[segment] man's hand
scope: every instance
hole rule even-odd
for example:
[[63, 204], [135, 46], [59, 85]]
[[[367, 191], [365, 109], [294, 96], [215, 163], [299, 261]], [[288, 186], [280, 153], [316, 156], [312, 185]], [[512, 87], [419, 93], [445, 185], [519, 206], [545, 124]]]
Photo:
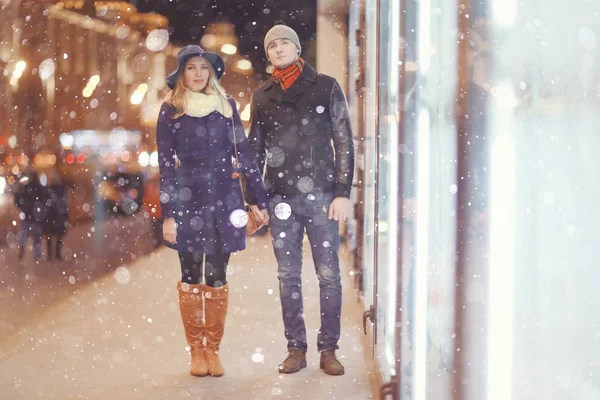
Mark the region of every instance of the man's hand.
[[329, 212], [328, 219], [340, 220], [344, 221], [348, 218], [349, 214], [350, 206], [350, 200], [345, 197], [336, 197], [332, 202], [329, 208]]
[[269, 221], [269, 214], [267, 209], [266, 208], [261, 210], [260, 211], [257, 205], [250, 205], [250, 209], [256, 218], [258, 222], [261, 226], [264, 225], [268, 225]]

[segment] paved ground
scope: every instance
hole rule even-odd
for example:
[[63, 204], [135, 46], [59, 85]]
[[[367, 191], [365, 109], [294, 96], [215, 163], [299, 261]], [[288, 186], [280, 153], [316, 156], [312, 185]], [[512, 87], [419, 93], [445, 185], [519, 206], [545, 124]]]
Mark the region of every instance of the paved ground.
[[17, 326], [51, 306], [62, 301], [80, 288], [114, 271], [118, 266], [127, 263], [152, 252], [154, 248], [149, 221], [141, 214], [131, 217], [111, 218], [103, 222], [96, 223], [86, 222], [75, 223], [68, 231], [63, 244], [63, 261], [46, 261], [46, 246], [43, 242], [43, 259], [37, 264], [33, 258], [33, 244], [29, 240], [23, 260], [19, 262], [15, 236], [9, 237], [8, 244], [0, 245], [0, 305], [4, 316], [0, 321], [0, 338], [14, 333]]
[[[253, 399], [276, 398], [301, 399], [367, 399], [373, 397], [370, 385], [371, 374], [366, 367], [360, 318], [361, 308], [356, 300], [348, 274], [344, 273], [344, 307], [340, 357], [346, 366], [346, 375], [339, 377], [326, 376], [318, 367], [318, 355], [315, 345], [319, 319], [318, 285], [310, 257], [305, 258], [305, 310], [309, 339], [308, 368], [294, 375], [279, 375], [276, 367], [286, 356], [275, 263], [269, 237], [258, 237], [250, 241], [248, 250], [233, 256], [228, 273], [231, 290], [230, 308], [221, 355], [227, 374], [221, 378], [195, 378], [188, 374], [188, 357], [178, 309], [175, 285], [180, 275], [176, 253], [163, 247], [142, 257], [150, 243], [149, 224], [133, 219], [114, 219], [101, 227], [100, 235], [113, 240], [96, 242], [90, 228], [70, 233], [84, 241], [83, 247], [69, 247], [67, 262], [36, 265], [29, 261], [20, 266], [13, 261], [15, 250], [0, 250], [3, 268], [0, 272], [0, 306], [8, 318], [0, 323], [0, 385], [3, 389], [2, 399], [165, 399], [170, 398], [217, 399]], [[101, 262], [102, 256], [120, 252], [122, 263]], [[139, 253], [122, 252], [126, 249], [139, 249]], [[341, 261], [349, 259], [343, 251]]]

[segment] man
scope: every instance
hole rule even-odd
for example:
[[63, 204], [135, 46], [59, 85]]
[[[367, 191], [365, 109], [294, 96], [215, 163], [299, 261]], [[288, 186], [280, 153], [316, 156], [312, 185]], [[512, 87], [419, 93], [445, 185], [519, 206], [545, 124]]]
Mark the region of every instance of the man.
[[33, 234], [34, 248], [34, 257], [37, 264], [41, 259], [42, 250], [41, 252], [42, 225], [47, 212], [47, 207], [46, 203], [48, 196], [45, 189], [41, 184], [35, 171], [28, 176], [26, 175], [21, 178], [14, 197], [15, 204], [21, 212], [22, 216], [22, 230], [18, 233], [19, 261], [23, 258], [29, 234]]
[[[60, 261], [63, 260], [61, 252], [64, 237], [67, 231], [69, 225], [68, 214], [68, 209], [69, 201], [68, 197], [67, 186], [63, 183], [58, 170], [51, 170], [48, 174], [48, 182], [46, 194], [48, 198], [46, 202], [47, 211], [43, 226], [43, 233], [46, 238], [47, 244], [47, 254], [48, 260], [52, 260], [53, 250], [55, 259]], [[53, 237], [56, 240], [53, 247]]]
[[321, 326], [318, 335], [317, 348], [321, 354], [320, 367], [326, 374], [343, 375], [344, 368], [335, 355], [340, 335], [340, 320], [342, 296], [338, 255], [339, 243], [339, 220], [347, 220], [350, 206], [349, 197], [352, 183], [354, 164], [354, 147], [347, 102], [343, 92], [334, 78], [318, 73], [300, 57], [301, 45], [296, 32], [288, 26], [277, 24], [265, 36], [264, 44], [267, 57], [275, 68], [271, 78], [253, 92], [252, 117], [249, 141], [260, 168], [267, 162], [265, 180], [270, 196], [270, 227], [274, 250], [278, 264], [278, 275], [285, 332], [288, 343], [288, 357], [279, 367], [280, 373], [294, 373], [305, 367], [307, 346], [301, 285], [302, 243], [305, 230], [309, 240], [320, 288]]

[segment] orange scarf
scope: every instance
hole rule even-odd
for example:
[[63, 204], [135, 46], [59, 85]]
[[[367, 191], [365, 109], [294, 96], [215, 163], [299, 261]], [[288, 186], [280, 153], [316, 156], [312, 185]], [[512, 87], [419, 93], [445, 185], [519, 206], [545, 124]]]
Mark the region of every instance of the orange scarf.
[[281, 86], [284, 91], [287, 91], [288, 89], [296, 80], [301, 74], [303, 70], [305, 62], [302, 58], [298, 58], [296, 62], [289, 66], [283, 69], [275, 69], [272, 75], [272, 78], [275, 83]]

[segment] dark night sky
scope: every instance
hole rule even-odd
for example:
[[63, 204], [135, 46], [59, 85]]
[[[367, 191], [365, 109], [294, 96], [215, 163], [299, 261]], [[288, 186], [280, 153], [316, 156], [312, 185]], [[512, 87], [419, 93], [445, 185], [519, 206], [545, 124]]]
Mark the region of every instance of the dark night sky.
[[[194, 43], [198, 44], [207, 23], [215, 21], [227, 21], [234, 24], [239, 41], [239, 53], [249, 57], [255, 66], [264, 71], [265, 60], [263, 41], [264, 35], [276, 20], [282, 20], [297, 32], [304, 49], [309, 40], [314, 39], [316, 28], [316, 0], [141, 0], [128, 0], [136, 6], [139, 12], [158, 12], [169, 19], [169, 28], [172, 42], [179, 45]], [[256, 25], [251, 24], [255, 21]]]

